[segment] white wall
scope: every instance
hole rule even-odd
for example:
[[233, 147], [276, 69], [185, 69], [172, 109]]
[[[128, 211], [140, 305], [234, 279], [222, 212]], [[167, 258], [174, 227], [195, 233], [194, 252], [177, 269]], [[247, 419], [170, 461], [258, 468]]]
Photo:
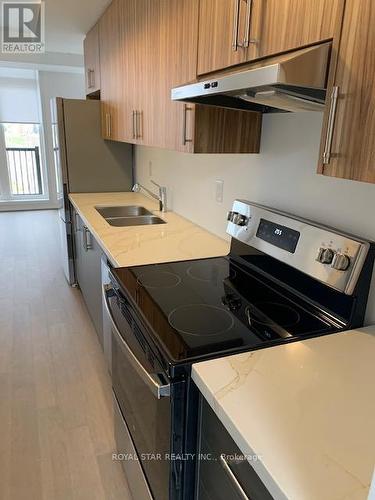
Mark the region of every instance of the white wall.
[[47, 168], [50, 199], [50, 207], [57, 207], [56, 198], [56, 182], [53, 153], [50, 104], [50, 100], [54, 97], [77, 98], [85, 98], [85, 90], [84, 73], [39, 71], [39, 84], [41, 113], [44, 127], [45, 139], [45, 155]]
[[[150, 161], [153, 180], [168, 187], [171, 209], [222, 237], [226, 237], [226, 214], [235, 198], [247, 199], [280, 209], [371, 239], [375, 239], [375, 185], [330, 178], [316, 174], [317, 161], [322, 119], [322, 115], [317, 113], [268, 115], [264, 117], [260, 155], [193, 155], [143, 147], [136, 147], [136, 179], [147, 186], [150, 178]], [[367, 323], [375, 324], [375, 279], [373, 279], [372, 292], [369, 302], [367, 316]], [[215, 201], [215, 179], [224, 180], [224, 201], [221, 205]]]

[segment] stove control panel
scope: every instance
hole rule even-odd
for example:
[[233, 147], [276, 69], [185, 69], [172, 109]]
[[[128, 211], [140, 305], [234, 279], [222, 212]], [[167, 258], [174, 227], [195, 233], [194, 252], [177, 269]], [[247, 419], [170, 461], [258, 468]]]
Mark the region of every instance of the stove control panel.
[[370, 247], [369, 242], [301, 218], [295, 217], [288, 214], [253, 203], [240, 200], [236, 200], [228, 217], [227, 233], [234, 238], [303, 272], [337, 290], [349, 295], [353, 294], [359, 277], [367, 257]]

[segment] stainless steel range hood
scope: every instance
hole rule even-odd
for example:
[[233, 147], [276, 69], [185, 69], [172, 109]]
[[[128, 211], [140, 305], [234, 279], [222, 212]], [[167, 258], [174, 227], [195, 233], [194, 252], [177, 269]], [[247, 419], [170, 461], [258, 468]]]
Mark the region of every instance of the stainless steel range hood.
[[245, 70], [225, 74], [217, 78], [193, 83], [172, 89], [171, 96], [172, 100], [246, 110], [253, 110], [263, 112], [273, 112], [322, 111], [325, 103], [328, 68], [330, 56], [331, 44], [326, 43], [300, 50], [248, 66]]

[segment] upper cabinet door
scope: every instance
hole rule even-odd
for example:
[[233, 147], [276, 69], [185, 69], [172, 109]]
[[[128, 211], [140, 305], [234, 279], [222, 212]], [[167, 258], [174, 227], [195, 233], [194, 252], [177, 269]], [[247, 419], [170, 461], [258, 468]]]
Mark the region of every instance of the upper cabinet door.
[[122, 12], [122, 0], [114, 0], [107, 9], [100, 19], [99, 26], [100, 54], [101, 88], [102, 116], [102, 134], [105, 139], [109, 139], [121, 141], [124, 137], [123, 128], [123, 113], [121, 112], [123, 104], [122, 76], [121, 71], [123, 60], [120, 25]]
[[86, 95], [91, 94], [100, 90], [100, 66], [99, 43], [99, 27], [97, 23], [87, 34], [84, 41], [84, 57], [85, 71], [86, 91]]
[[250, 37], [247, 58], [249, 60], [283, 52], [309, 45], [322, 41], [332, 39], [335, 35], [339, 35], [342, 19], [344, 4], [344, 0], [253, 0], [249, 15], [250, 25]]
[[374, 82], [375, 78], [375, 5], [373, 0], [347, 0], [342, 33], [338, 54], [336, 72], [332, 86], [328, 92], [329, 99], [327, 103], [322, 136], [319, 171], [325, 175], [366, 182], [375, 183], [375, 149], [374, 145], [375, 129], [375, 118], [374, 114], [375, 96]]
[[247, 57], [247, 51], [240, 47], [242, 43], [240, 32], [244, 30], [245, 13], [247, 3], [242, 0], [200, 0], [199, 11], [198, 56], [198, 61], [197, 74], [203, 74], [240, 63], [245, 62]]
[[342, 17], [344, 0], [200, 0], [199, 38], [198, 57], [198, 75], [213, 72], [237, 64], [295, 49], [321, 41], [333, 38], [338, 32]]
[[[156, 146], [188, 152], [193, 152], [193, 144], [192, 140], [194, 128], [194, 106], [187, 106], [182, 103], [171, 101], [171, 88], [193, 81], [196, 77], [196, 66], [198, 31], [198, 0], [159, 0], [159, 33], [154, 33], [154, 45], [157, 49], [158, 57], [154, 58], [153, 71], [153, 111], [152, 116], [153, 142]], [[156, 0], [150, 0], [156, 5]]]
[[122, 61], [121, 54], [121, 39], [120, 24], [121, 4], [120, 0], [114, 0], [107, 9], [100, 19], [99, 26], [100, 56], [100, 70], [102, 85], [101, 91], [102, 113], [102, 132], [104, 139], [121, 140], [119, 108], [120, 108], [122, 99], [122, 92], [120, 83], [121, 79], [121, 73], [120, 75]]
[[136, 112], [138, 111], [139, 103], [138, 97], [140, 92], [139, 88], [140, 66], [138, 46], [138, 30], [136, 12], [136, 8], [137, 0], [121, 0], [120, 37], [120, 55], [121, 65], [119, 69], [119, 77], [122, 90], [122, 100], [119, 112], [122, 114], [122, 140], [131, 143], [136, 143], [137, 134], [136, 123]]
[[[135, 42], [133, 50], [134, 58], [132, 70], [135, 85], [134, 89], [135, 133], [137, 144], [153, 145], [155, 129], [158, 127], [157, 121], [153, 122], [154, 117], [157, 120], [153, 113], [154, 104], [157, 94], [158, 78], [157, 69], [159, 62], [160, 13], [160, 6], [161, 0], [135, 0], [133, 11], [135, 15], [134, 24], [135, 30], [135, 34], [133, 39]], [[127, 36], [124, 43], [126, 45], [128, 38]]]

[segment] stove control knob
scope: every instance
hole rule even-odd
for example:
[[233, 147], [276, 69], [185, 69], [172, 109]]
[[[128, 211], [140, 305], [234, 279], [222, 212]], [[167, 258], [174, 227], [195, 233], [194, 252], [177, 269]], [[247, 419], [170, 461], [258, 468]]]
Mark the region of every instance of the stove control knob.
[[230, 211], [227, 215], [227, 220], [238, 226], [244, 226], [248, 224], [249, 218], [237, 212]]
[[334, 258], [335, 254], [335, 253], [332, 249], [328, 248], [323, 248], [323, 247], [319, 249], [319, 252], [316, 260], [321, 263], [324, 264], [331, 264]]
[[340, 254], [338, 253], [334, 256], [331, 267], [337, 270], [341, 271], [345, 271], [349, 268], [351, 261], [350, 262], [350, 257], [344, 254]]
[[236, 311], [240, 309], [242, 305], [242, 301], [241, 301], [240, 297], [231, 294], [222, 297], [222, 304], [226, 306], [227, 306], [230, 311]]

